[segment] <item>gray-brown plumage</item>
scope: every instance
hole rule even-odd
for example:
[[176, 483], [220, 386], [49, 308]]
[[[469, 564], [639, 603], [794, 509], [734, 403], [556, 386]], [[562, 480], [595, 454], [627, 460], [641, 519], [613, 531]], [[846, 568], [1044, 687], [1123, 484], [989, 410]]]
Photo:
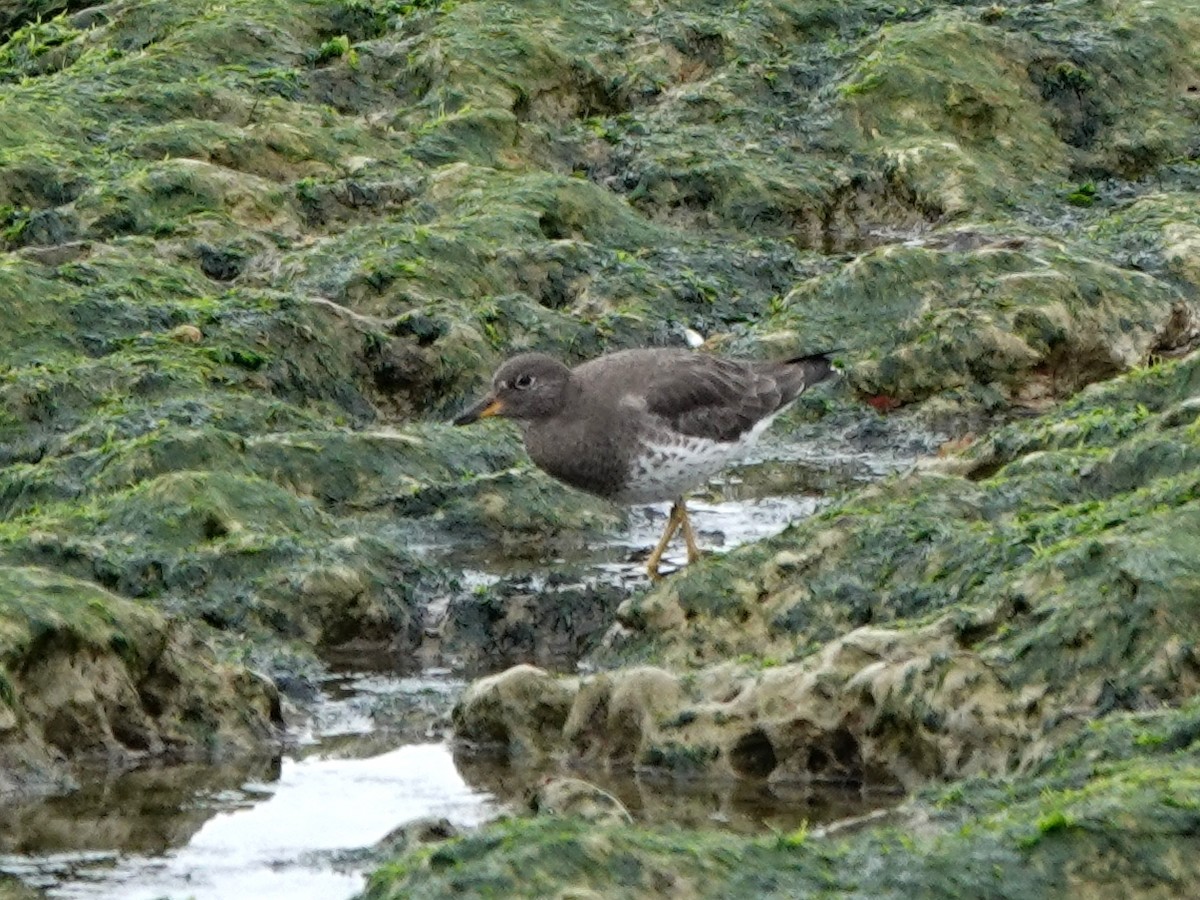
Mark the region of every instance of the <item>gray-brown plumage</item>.
[[603, 356], [571, 369], [546, 354], [524, 354], [506, 361], [494, 375], [491, 393], [453, 420], [458, 426], [494, 415], [513, 419], [522, 429], [527, 450], [537, 465], [564, 483], [618, 503], [674, 502], [666, 530], [648, 563], [651, 577], [657, 577], [661, 554], [676, 530], [683, 529], [692, 562], [699, 554], [683, 497], [746, 452], [772, 420], [812, 385], [824, 380], [834, 371], [827, 352], [771, 363], [730, 360], [688, 350], [645, 349], [623, 351]]

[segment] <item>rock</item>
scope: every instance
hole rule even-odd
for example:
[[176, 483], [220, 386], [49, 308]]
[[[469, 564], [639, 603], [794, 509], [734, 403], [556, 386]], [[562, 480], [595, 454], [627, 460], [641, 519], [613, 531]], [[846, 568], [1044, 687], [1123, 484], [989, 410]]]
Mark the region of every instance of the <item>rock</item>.
[[611, 794], [581, 779], [559, 777], [547, 779], [535, 789], [529, 800], [529, 807], [534, 814], [577, 818], [603, 825], [632, 823], [632, 817], [622, 803]]
[[[827, 316], [833, 297], [893, 295], [887, 310], [876, 305], [874, 321], [853, 326], [854, 330], [884, 328], [892, 334], [878, 343], [889, 347], [878, 358], [855, 366], [848, 378], [859, 395], [882, 412], [941, 394], [999, 392], [995, 402], [1029, 401], [1036, 396], [1064, 397], [1092, 382], [1133, 368], [1157, 346], [1180, 300], [1175, 291], [1140, 274], [1117, 271], [1103, 261], [1068, 252], [1050, 243], [1030, 242], [1019, 248], [996, 248], [986, 251], [924, 246], [882, 248], [829, 275], [802, 283], [784, 302], [790, 316], [778, 324], [808, 336]], [[956, 282], [965, 290], [979, 291], [971, 308], [920, 310], [929, 290], [943, 290]], [[1097, 305], [1111, 314], [1096, 316]]]
[[1181, 798], [1193, 796], [1200, 769], [1197, 708], [1187, 707], [1113, 716], [1079, 733], [1054, 760], [1033, 767], [1020, 776], [980, 778], [927, 791], [889, 811], [856, 818], [828, 828], [804, 828], [762, 836], [747, 836], [714, 830], [534, 817], [487, 826], [461, 839], [440, 867], [425, 866], [420, 851], [394, 861], [374, 874], [365, 896], [369, 900], [410, 896], [455, 897], [465, 882], [495, 896], [533, 898], [561, 895], [760, 897], [765, 886], [790, 896], [824, 895], [899, 896], [918, 894], [1031, 897], [1053, 895], [1065, 876], [1087, 896], [1183, 896], [1200, 873], [1197, 856], [1175, 852], [1180, 842], [1189, 847], [1195, 818], [1180, 809]]
[[756, 678], [727, 664], [706, 670], [690, 690], [684, 692], [676, 678], [660, 670], [644, 668], [607, 673], [583, 681], [564, 730], [573, 756], [587, 763], [662, 769], [674, 774], [865, 785], [873, 788], [914, 787], [932, 780], [1008, 769], [1034, 727], [1025, 717], [1027, 699], [1012, 698], [982, 662], [956, 649], [954, 633], [936, 628], [900, 632], [867, 628], [851, 632], [805, 663], [769, 668]]
[[185, 324], [176, 327], [169, 332], [169, 337], [173, 340], [182, 343], [194, 344], [199, 343], [203, 340], [203, 335], [199, 328], [193, 325]]
[[461, 834], [460, 830], [446, 818], [429, 816], [417, 819], [399, 826], [379, 841], [376, 850], [392, 853], [408, 852], [420, 846], [437, 843], [457, 837]]
[[408, 742], [419, 743], [444, 739], [450, 735], [450, 712], [458, 692], [457, 686], [443, 685], [429, 685], [410, 690], [404, 690], [377, 698], [370, 704], [369, 715], [377, 731], [393, 740], [401, 738]]
[[[858, 493], [787, 533], [695, 568], [622, 607], [622, 660], [642, 654], [665, 664], [694, 667], [685, 689], [658, 692], [670, 702], [635, 717], [639, 764], [777, 782], [814, 780], [912, 788], [938, 781], [1024, 771], [1052, 755], [1086, 720], [1126, 709], [1187, 702], [1200, 683], [1200, 667], [1191, 651], [1197, 516], [1191, 487], [1200, 455], [1190, 429], [1200, 377], [1200, 353], [1096, 387], [1044, 417], [1011, 424], [962, 449], [952, 473], [922, 471]], [[609, 706], [625, 684], [639, 684], [642, 669], [620, 669], [587, 679], [580, 688], [566, 728], [573, 754], [609, 765], [629, 758], [624, 731], [613, 723]]]
[[128, 760], [170, 751], [177, 755], [207, 755], [249, 750], [278, 741], [281, 716], [278, 695], [270, 681], [247, 670], [216, 662], [211, 649], [189, 629], [168, 623], [161, 614], [83, 582], [40, 568], [0, 566], [0, 617], [7, 624], [0, 637], [0, 719], [8, 726], [0, 730], [0, 755], [8, 760], [5, 793], [55, 787], [54, 761], [96, 758]]
[[639, 667], [611, 674], [606, 673], [584, 680], [577, 693], [562, 735], [571, 748], [572, 754], [581, 760], [628, 768], [643, 762], [659, 720], [677, 710], [683, 695], [678, 678], [664, 670], [652, 667]]
[[0, 900], [39, 900], [43, 894], [27, 886], [14, 877], [4, 874], [0, 874]]
[[[50, 771], [57, 744], [122, 755], [268, 740], [275, 699], [250, 670], [217, 661], [385, 644], [412, 659], [428, 626], [422, 610], [462, 594], [462, 559], [514, 555], [541, 565], [606, 529], [613, 515], [531, 475], [511, 428], [461, 433], [440, 424], [507, 354], [537, 348], [577, 361], [623, 346], [681, 344], [691, 328], [725, 353], [764, 357], [842, 346], [847, 378], [830, 401], [863, 423], [968, 419], [979, 439], [942, 472], [917, 472], [851, 495], [773, 540], [701, 564], [622, 606], [623, 634], [599, 664], [656, 670], [537, 685], [462, 722], [517, 754], [575, 754], [614, 765], [758, 779], [892, 779], [911, 785], [978, 773], [969, 790], [1000, 791], [989, 771], [1021, 782], [1097, 720], [1186, 704], [1197, 689], [1195, 443], [1188, 402], [1200, 389], [1189, 353], [1197, 340], [1197, 4], [1190, 0], [971, 5], [759, 0], [753, 4], [595, 3], [594, 16], [563, 16], [555, 4], [307, 2], [204, 5], [23, 0], [0, 11], [0, 250], [0, 383], [0, 566], [26, 571], [20, 604], [0, 600], [0, 773]], [[1188, 777], [1120, 759], [1121, 774], [1073, 773], [1015, 806], [984, 799], [930, 844], [864, 843], [842, 862], [814, 851], [707, 840], [615, 832], [527, 831], [497, 855], [468, 837], [421, 872], [453, 893], [477, 875], [496, 897], [577, 892], [751, 896], [778, 890], [1046, 894], [1064, 885], [1137, 894], [1163, 872], [1189, 886], [1186, 814], [1153, 798], [1195, 790]], [[542, 632], [579, 650], [596, 619], [554, 620], [544, 599], [519, 586], [512, 611], [481, 605], [484, 633], [536, 660]], [[1099, 809], [1133, 810], [1119, 824], [1151, 845], [1114, 839]], [[1061, 404], [1050, 416], [987, 431], [988, 421]], [[825, 430], [842, 427], [821, 402], [797, 410]], [[544, 847], [560, 867], [557, 881], [528, 865]], [[1143, 855], [1097, 852], [1108, 841]], [[1184, 363], [1139, 369], [1165, 355]]]
[[535, 758], [560, 754], [563, 748], [563, 730], [577, 686], [571, 680], [554, 676], [533, 666], [521, 665], [494, 676], [474, 682], [455, 706], [452, 717], [456, 739], [478, 749], [496, 752], [515, 758]]
[[561, 671], [570, 671], [585, 654], [596, 646], [611, 621], [614, 610], [627, 592], [622, 586], [598, 581], [592, 572], [559, 573], [546, 577], [507, 578], [489, 586], [452, 596], [439, 631], [441, 653], [467, 671], [491, 670], [525, 661]]
[[372, 591], [362, 573], [346, 565], [332, 565], [311, 570], [299, 578], [298, 599], [312, 611], [321, 628], [322, 642], [333, 646], [351, 641], [374, 641], [385, 646], [395, 632], [388, 610], [379, 594]]

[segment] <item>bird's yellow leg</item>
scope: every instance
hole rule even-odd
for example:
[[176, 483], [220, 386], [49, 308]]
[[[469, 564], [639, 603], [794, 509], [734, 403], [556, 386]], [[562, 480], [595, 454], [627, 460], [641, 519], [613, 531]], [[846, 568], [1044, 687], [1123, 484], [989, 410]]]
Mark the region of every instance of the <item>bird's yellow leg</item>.
[[679, 514], [680, 506], [678, 501], [672, 507], [664, 532], [654, 550], [647, 561], [647, 570], [651, 581], [657, 581], [662, 577], [658, 570], [662, 555], [681, 523]]
[[696, 535], [686, 509], [685, 502], [682, 498], [676, 502], [679, 510], [680, 523], [687, 546], [689, 564], [697, 562], [701, 558], [702, 554], [697, 542]]

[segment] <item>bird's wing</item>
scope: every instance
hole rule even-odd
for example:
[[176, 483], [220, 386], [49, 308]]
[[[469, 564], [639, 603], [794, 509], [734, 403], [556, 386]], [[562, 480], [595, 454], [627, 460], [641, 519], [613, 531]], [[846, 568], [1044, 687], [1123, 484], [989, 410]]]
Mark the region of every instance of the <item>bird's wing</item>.
[[720, 441], [736, 441], [757, 422], [778, 409], [783, 399], [783, 392], [775, 378], [744, 363], [697, 353], [672, 358], [669, 364], [658, 367], [638, 393], [645, 401], [647, 411], [661, 418], [673, 429], [684, 434]]

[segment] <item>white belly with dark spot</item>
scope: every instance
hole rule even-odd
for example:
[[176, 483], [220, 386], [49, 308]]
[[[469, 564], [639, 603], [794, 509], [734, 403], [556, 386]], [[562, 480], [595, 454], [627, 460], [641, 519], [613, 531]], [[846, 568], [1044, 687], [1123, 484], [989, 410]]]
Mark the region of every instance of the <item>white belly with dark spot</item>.
[[790, 403], [756, 423], [736, 441], [724, 442], [679, 434], [673, 431], [663, 430], [641, 436], [642, 452], [632, 461], [625, 487], [614, 500], [621, 503], [632, 504], [672, 501], [705, 484], [714, 476], [744, 456], [775, 419], [790, 407]]
[[735, 442], [720, 442], [696, 438], [680, 437], [669, 443], [643, 443], [643, 451], [631, 464], [627, 481], [617, 501], [632, 504], [673, 500], [701, 486], [742, 456], [753, 443], [750, 434]]

